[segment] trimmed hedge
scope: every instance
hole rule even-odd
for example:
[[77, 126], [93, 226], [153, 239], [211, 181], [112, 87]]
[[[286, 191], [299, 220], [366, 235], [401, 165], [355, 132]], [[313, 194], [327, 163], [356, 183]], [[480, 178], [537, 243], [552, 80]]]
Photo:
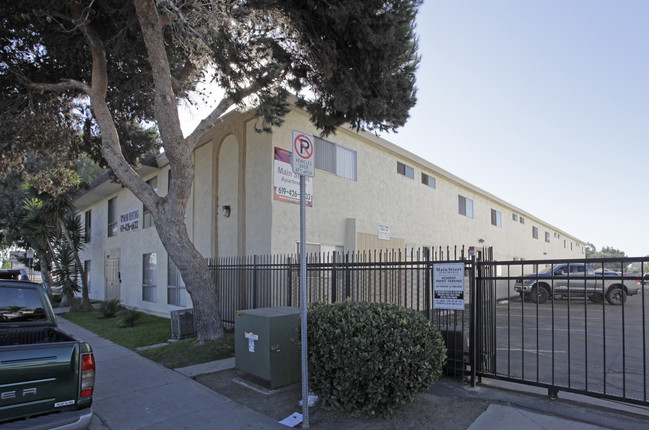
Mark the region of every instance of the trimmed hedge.
[[308, 315], [308, 352], [310, 389], [317, 394], [329, 405], [350, 412], [358, 412], [368, 415], [388, 415], [397, 407], [413, 400], [416, 394], [431, 385], [440, 376], [446, 357], [446, 348], [440, 333], [421, 313], [393, 305], [374, 303], [348, 302], [330, 305], [322, 303], [313, 304]]

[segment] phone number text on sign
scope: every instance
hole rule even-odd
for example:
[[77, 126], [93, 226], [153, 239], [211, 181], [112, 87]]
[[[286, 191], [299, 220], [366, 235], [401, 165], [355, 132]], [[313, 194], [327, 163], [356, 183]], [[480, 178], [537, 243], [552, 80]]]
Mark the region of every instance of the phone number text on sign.
[[[300, 200], [300, 180], [299, 175], [294, 173], [291, 166], [291, 152], [280, 148], [274, 147], [274, 200], [299, 204]], [[306, 206], [312, 207], [313, 182], [311, 177], [306, 177], [306, 191], [305, 196]]]

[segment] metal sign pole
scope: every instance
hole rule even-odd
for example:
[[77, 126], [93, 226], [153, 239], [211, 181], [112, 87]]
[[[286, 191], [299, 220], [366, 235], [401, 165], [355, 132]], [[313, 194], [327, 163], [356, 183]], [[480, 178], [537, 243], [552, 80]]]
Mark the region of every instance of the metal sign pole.
[[307, 320], [307, 301], [306, 278], [306, 210], [305, 196], [306, 192], [305, 179], [305, 175], [300, 175], [300, 286], [301, 308], [301, 355], [302, 377], [302, 391], [303, 413], [303, 419], [302, 428], [309, 428], [308, 382]]

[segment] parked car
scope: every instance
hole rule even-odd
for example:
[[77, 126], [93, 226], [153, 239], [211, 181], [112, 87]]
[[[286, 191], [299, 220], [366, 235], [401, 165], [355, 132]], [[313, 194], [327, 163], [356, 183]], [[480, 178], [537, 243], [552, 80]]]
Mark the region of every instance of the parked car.
[[27, 274], [26, 270], [21, 268], [22, 269], [0, 269], [0, 279], [15, 280], [29, 280], [28, 274]]
[[605, 272], [604, 275], [595, 273], [591, 265], [583, 263], [563, 263], [551, 265], [539, 273], [525, 275], [517, 280], [514, 289], [519, 292], [524, 300], [529, 300], [541, 304], [546, 302], [549, 298], [578, 297], [587, 297], [595, 303], [602, 303], [605, 298], [611, 305], [621, 305], [625, 303], [628, 296], [635, 295], [639, 289], [637, 285], [630, 282], [625, 283], [620, 274], [612, 275], [621, 277], [617, 280]]
[[88, 343], [79, 341], [59, 330], [49, 299], [42, 285], [26, 281], [12, 280], [0, 280], [0, 427], [16, 428], [63, 429], [87, 429], [93, 415], [91, 407], [93, 395], [95, 374], [95, 363], [92, 349]]
[[642, 278], [642, 281], [638, 280], [636, 281], [639, 285], [637, 286], [640, 286], [640, 284], [645, 287], [649, 287], [649, 273], [645, 273]]

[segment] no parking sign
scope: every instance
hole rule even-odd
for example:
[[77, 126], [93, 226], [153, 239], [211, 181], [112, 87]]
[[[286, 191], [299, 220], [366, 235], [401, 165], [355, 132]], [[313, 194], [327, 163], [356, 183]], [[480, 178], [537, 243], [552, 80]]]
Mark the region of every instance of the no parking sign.
[[315, 171], [314, 140], [313, 136], [294, 130], [293, 129], [292, 150], [292, 155], [291, 160], [293, 173], [313, 177]]

